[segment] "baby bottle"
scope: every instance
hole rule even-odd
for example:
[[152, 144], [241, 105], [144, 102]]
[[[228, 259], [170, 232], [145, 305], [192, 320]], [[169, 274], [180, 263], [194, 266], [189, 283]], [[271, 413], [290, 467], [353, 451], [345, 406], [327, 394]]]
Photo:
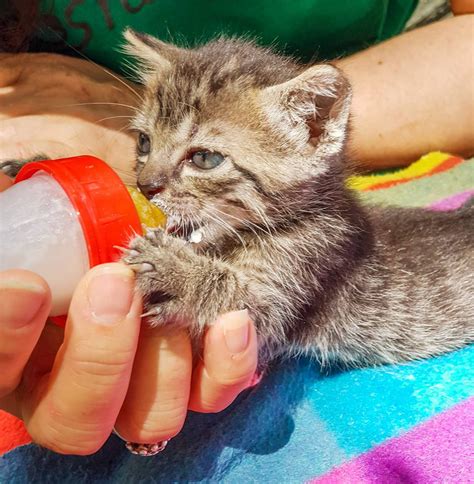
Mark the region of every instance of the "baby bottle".
[[[121, 255], [120, 248], [127, 246], [133, 236], [142, 234], [142, 224], [131, 194], [115, 172], [104, 162], [91, 156], [77, 157], [28, 163], [21, 169], [12, 186], [0, 194], [0, 270], [15, 268], [28, 269], [42, 276], [50, 286], [53, 300], [51, 316], [66, 315], [75, 286], [88, 269], [99, 264], [118, 260]], [[143, 203], [144, 197], [134, 192], [133, 198]], [[155, 218], [156, 226], [164, 220], [161, 213], [161, 217]]]

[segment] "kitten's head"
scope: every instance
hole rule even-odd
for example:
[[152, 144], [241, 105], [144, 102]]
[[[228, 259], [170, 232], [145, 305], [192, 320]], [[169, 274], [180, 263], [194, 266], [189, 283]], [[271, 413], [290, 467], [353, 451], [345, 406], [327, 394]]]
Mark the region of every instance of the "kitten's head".
[[140, 72], [145, 88], [143, 102], [132, 126], [137, 130], [137, 172], [139, 185], [144, 193], [169, 216], [168, 229], [183, 237], [189, 237], [193, 229], [204, 228], [193, 236], [204, 235], [203, 243], [215, 243], [220, 237], [244, 230], [277, 224], [282, 207], [306, 211], [309, 203], [304, 197], [312, 191], [303, 189], [309, 182], [327, 174], [338, 161], [344, 149], [350, 100], [350, 87], [338, 68], [326, 64], [303, 66], [245, 40], [220, 38], [196, 49], [183, 49], [144, 35], [129, 31], [125, 34], [128, 41], [127, 50], [141, 61]]

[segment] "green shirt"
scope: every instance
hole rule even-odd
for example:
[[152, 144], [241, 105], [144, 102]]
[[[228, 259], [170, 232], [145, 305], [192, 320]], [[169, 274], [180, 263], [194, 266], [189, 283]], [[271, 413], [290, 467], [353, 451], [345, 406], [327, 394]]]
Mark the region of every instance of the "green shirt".
[[[41, 6], [45, 22], [69, 43], [95, 61], [119, 71], [123, 56], [120, 52], [120, 46], [123, 42], [121, 34], [127, 26], [139, 31], [149, 33], [163, 40], [172, 40], [179, 44], [192, 45], [206, 40], [222, 33], [254, 36], [263, 44], [273, 44], [285, 52], [308, 60], [312, 58], [330, 59], [356, 51], [397, 34], [401, 31], [417, 4], [416, 0], [204, 0], [69, 0], [43, 0]], [[58, 39], [58, 35], [43, 27], [40, 36], [53, 41]]]

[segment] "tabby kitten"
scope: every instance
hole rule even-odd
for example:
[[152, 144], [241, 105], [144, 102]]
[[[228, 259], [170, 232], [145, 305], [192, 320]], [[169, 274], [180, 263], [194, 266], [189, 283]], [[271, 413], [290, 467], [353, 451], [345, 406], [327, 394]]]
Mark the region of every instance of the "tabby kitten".
[[278, 355], [310, 354], [325, 362], [334, 357], [348, 364], [391, 363], [432, 356], [467, 344], [474, 338], [474, 215], [472, 209], [443, 214], [420, 210], [363, 206], [345, 186], [345, 157], [351, 89], [341, 71], [328, 64], [302, 65], [245, 40], [220, 38], [195, 49], [183, 49], [147, 36], [127, 31], [128, 51], [139, 59], [146, 94], [133, 126], [138, 131], [137, 168], [139, 186], [149, 199], [168, 214], [168, 227], [134, 239], [124, 260], [136, 270], [139, 289], [146, 298], [151, 324], [186, 324], [196, 337], [224, 311], [248, 308], [254, 316], [259, 337], [262, 364]]

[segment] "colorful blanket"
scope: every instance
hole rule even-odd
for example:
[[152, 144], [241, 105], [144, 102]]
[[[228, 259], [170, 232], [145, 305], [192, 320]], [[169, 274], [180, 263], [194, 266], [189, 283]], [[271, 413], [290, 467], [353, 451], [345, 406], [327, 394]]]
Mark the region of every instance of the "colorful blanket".
[[[474, 482], [474, 345], [440, 357], [414, 363], [348, 371], [322, 371], [315, 362], [303, 359], [278, 363], [259, 385], [244, 393], [230, 408], [216, 415], [190, 414], [182, 433], [170, 442], [165, 452], [149, 459], [129, 454], [119, 439], [113, 435], [100, 452], [88, 457], [60, 456], [32, 444], [19, 421], [0, 413], [0, 445], [5, 453], [0, 459], [0, 482], [16, 483], [53, 482], [145, 482], [304, 483], [461, 483]], [[439, 211], [458, 208], [474, 194], [474, 160], [465, 160], [440, 153], [432, 153], [402, 171], [354, 178], [349, 182], [366, 200], [409, 206], [428, 206]]]

